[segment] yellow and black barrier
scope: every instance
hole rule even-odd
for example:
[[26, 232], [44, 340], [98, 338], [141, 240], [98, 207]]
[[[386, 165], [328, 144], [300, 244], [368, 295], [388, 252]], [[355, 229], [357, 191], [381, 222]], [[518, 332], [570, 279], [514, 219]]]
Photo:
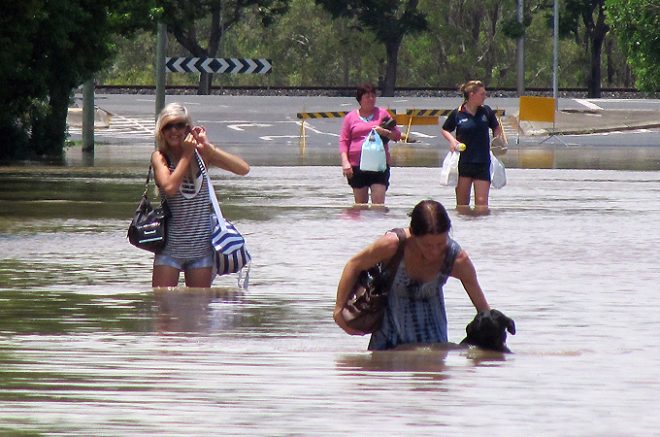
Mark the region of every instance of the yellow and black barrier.
[[[306, 141], [305, 120], [310, 119], [322, 119], [343, 118], [351, 111], [324, 111], [320, 112], [301, 112], [296, 114], [296, 118], [302, 120], [301, 125], [299, 145], [301, 153], [304, 153], [306, 145]], [[396, 117], [396, 111], [388, 109], [388, 111], [392, 117]]]
[[323, 112], [301, 112], [296, 114], [298, 119], [302, 120], [300, 133], [299, 146], [301, 153], [304, 153], [306, 145], [306, 141], [305, 120], [310, 119], [323, 119], [342, 118], [346, 116], [350, 111], [325, 111]]
[[[406, 115], [417, 117], [420, 116], [432, 116], [437, 117], [446, 116], [450, 114], [454, 109], [406, 109]], [[501, 109], [494, 110], [496, 115], [500, 117], [505, 115], [505, 110]]]
[[[439, 124], [439, 117], [448, 115], [454, 109], [407, 109], [405, 114], [397, 114], [395, 110], [388, 109], [388, 111], [396, 121], [398, 125], [407, 127], [405, 134], [403, 134], [404, 141], [409, 142], [411, 125], [435, 125]], [[305, 120], [310, 119], [322, 119], [343, 118], [351, 111], [323, 111], [321, 112], [301, 112], [296, 114], [296, 117], [301, 120], [300, 140], [299, 142], [301, 153], [304, 153], [306, 143]], [[505, 116], [505, 110], [498, 109], [494, 111], [498, 117]]]
[[342, 118], [346, 116], [350, 111], [330, 111], [328, 112], [305, 112], [297, 113], [297, 118], [302, 120], [309, 119], [334, 118]]

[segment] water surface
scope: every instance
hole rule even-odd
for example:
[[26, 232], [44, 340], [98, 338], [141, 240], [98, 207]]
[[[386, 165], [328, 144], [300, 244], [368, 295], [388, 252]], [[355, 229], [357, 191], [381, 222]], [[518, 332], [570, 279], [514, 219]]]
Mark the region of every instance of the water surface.
[[[453, 190], [437, 185], [437, 167], [395, 167], [386, 211], [352, 209], [352, 197], [336, 166], [254, 167], [248, 177], [236, 178], [216, 170], [212, 173], [226, 213], [245, 235], [254, 258], [248, 291], [237, 290], [234, 278], [219, 278], [211, 290], [151, 290], [150, 283], [151, 257], [126, 243], [128, 221], [142, 191], [145, 168], [100, 165], [96, 167], [0, 168], [0, 431], [69, 436], [115, 435], [343, 435], [356, 432], [366, 435], [651, 435], [660, 424], [655, 412], [660, 385], [660, 332], [657, 249], [660, 245], [660, 177], [658, 171], [509, 168], [506, 188], [492, 192], [490, 215], [479, 215], [450, 208], [454, 237], [471, 255], [490, 304], [516, 320], [518, 334], [509, 338], [510, 355], [442, 348], [366, 353], [367, 337], [348, 337], [333, 324], [331, 316], [338, 277], [348, 256], [390, 228], [407, 224], [409, 211], [420, 199], [433, 198], [453, 206]], [[459, 282], [451, 279], [445, 288], [451, 342], [459, 342], [474, 311]]]

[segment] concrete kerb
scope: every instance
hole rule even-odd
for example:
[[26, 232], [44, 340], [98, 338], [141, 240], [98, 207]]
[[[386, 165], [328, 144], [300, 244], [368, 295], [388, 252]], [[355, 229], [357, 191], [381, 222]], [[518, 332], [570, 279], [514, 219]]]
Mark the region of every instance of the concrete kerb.
[[[109, 128], [112, 120], [112, 114], [100, 108], [96, 107], [95, 106], [94, 117], [95, 118], [94, 125], [95, 128]], [[82, 127], [83, 112], [82, 108], [70, 107], [67, 113], [67, 124], [70, 126], [80, 128]]]
[[553, 129], [552, 123], [542, 122], [522, 121], [518, 120], [519, 113], [512, 114], [513, 121], [518, 124], [521, 135], [528, 136], [573, 135], [580, 135], [630, 130], [660, 128], [660, 113], [648, 111], [623, 111], [573, 110], [560, 110]]

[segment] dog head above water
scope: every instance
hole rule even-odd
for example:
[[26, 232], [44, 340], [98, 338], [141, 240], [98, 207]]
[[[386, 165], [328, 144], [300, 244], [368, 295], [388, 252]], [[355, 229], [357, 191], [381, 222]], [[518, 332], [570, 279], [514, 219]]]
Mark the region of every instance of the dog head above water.
[[507, 331], [515, 336], [515, 322], [498, 310], [491, 309], [491, 310], [478, 313], [475, 317], [466, 327], [467, 337], [460, 342], [464, 345], [473, 345], [485, 349], [509, 353], [511, 352], [506, 345]]

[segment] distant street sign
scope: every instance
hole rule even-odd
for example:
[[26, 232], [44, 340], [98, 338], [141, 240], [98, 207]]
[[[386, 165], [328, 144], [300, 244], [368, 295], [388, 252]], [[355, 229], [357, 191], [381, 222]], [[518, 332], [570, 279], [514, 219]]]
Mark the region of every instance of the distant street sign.
[[184, 57], [168, 57], [166, 60], [166, 71], [173, 72], [189, 73], [194, 72], [220, 73], [233, 74], [265, 74], [270, 73], [272, 66], [271, 61], [267, 59], [251, 59], [229, 58], [206, 58]]

